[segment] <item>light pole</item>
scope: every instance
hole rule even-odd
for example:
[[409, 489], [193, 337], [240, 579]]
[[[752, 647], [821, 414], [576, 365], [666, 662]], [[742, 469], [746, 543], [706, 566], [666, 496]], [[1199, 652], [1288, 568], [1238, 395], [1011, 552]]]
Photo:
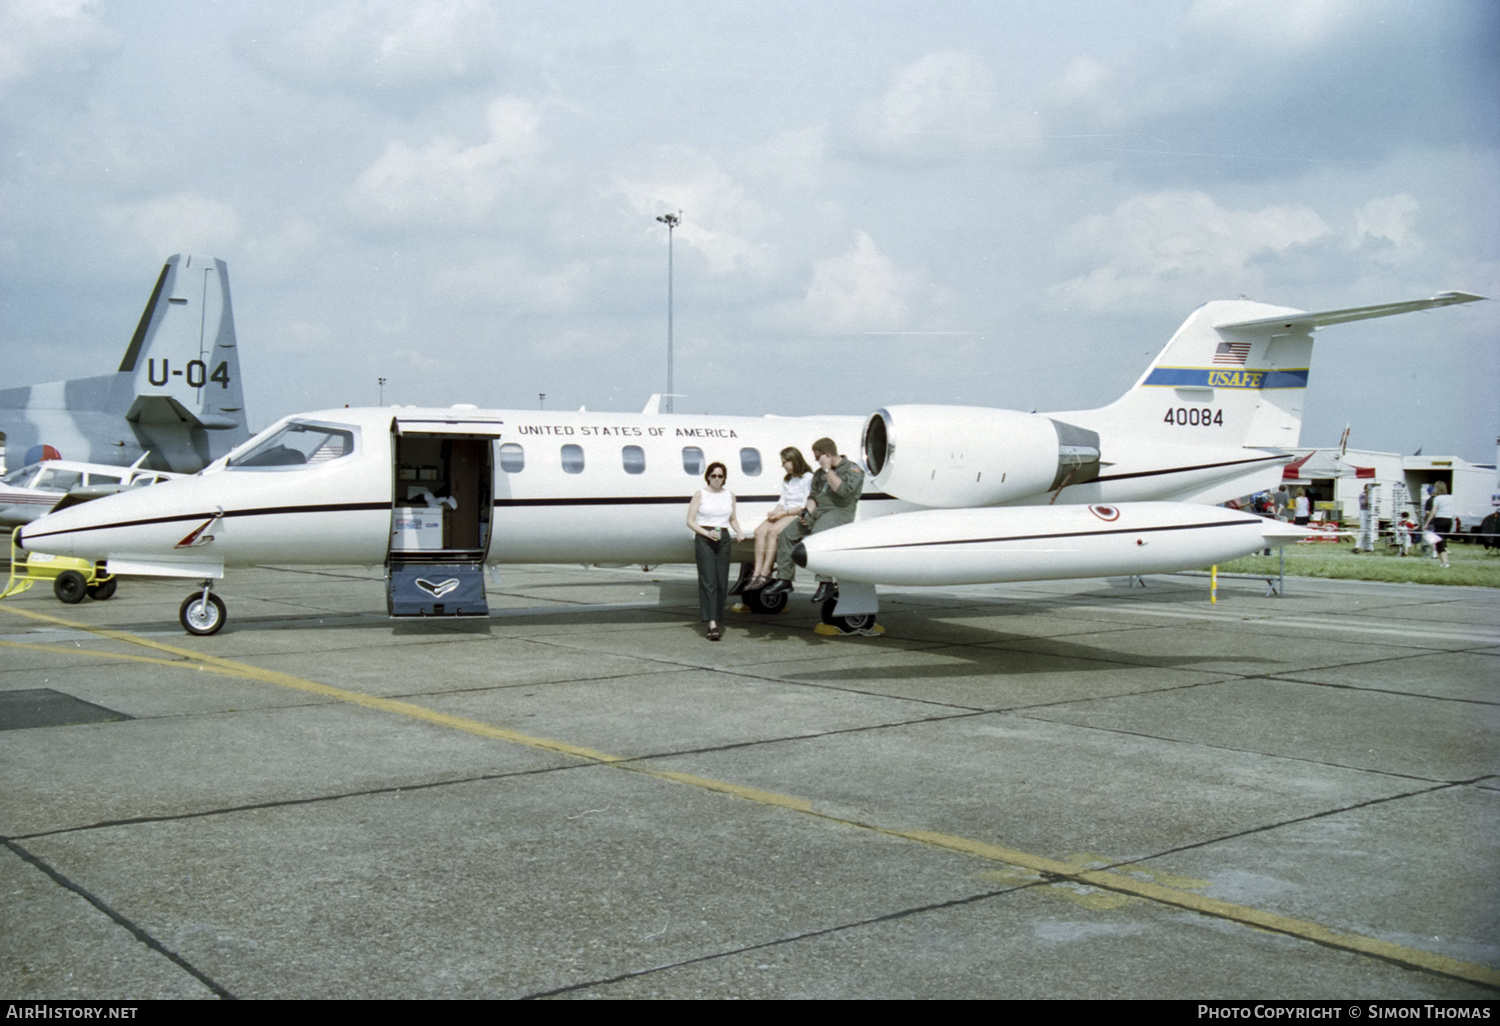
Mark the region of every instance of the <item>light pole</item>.
[[675, 227], [681, 223], [681, 210], [676, 213], [658, 216], [656, 220], [667, 225], [669, 230], [668, 318], [667, 388], [664, 397], [666, 401], [666, 412], [671, 414], [674, 393], [673, 370], [673, 241]]
[[380, 397], [379, 402], [380, 407], [384, 405], [383, 398], [383, 390], [387, 379], [384, 377], [377, 377], [380, 391], [379, 392]]

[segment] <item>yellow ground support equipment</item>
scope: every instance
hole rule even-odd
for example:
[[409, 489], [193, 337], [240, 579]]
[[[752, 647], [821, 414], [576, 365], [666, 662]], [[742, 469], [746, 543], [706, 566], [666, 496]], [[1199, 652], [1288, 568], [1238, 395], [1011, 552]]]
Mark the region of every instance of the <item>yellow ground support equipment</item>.
[[84, 559], [27, 552], [17, 549], [12, 532], [10, 550], [10, 573], [7, 585], [0, 595], [1, 599], [29, 590], [38, 580], [53, 580], [54, 595], [63, 603], [74, 604], [86, 597], [103, 601], [114, 595], [118, 579], [105, 573], [103, 563], [96, 564]]

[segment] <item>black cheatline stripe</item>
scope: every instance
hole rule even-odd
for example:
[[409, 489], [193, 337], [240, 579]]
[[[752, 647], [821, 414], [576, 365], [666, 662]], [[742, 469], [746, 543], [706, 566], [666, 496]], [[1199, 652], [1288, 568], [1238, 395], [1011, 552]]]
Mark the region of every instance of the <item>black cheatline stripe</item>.
[[1121, 534], [1136, 534], [1195, 529], [1246, 526], [1254, 521], [1230, 521], [1137, 528], [1118, 528], [1105, 530], [1062, 532], [1028, 535], [903, 543], [867, 546], [856, 549], [847, 549], [838, 551], [871, 551], [885, 549], [975, 544], [979, 543], [1097, 536]]
[[[198, 521], [221, 516], [225, 518], [246, 517], [302, 513], [345, 512], [393, 509], [391, 502], [350, 503], [269, 507], [219, 512], [214, 510], [71, 528], [40, 533], [26, 532], [22, 538], [35, 539], [51, 538], [73, 533], [169, 523]], [[496, 507], [538, 507], [620, 505], [687, 504], [691, 496], [645, 496], [641, 497], [601, 497], [533, 499], [498, 499], [493, 502]], [[744, 501], [778, 501], [779, 496], [738, 496]], [[862, 500], [890, 500], [896, 497], [881, 493], [862, 496]]]
[[221, 516], [225, 518], [272, 515], [295, 513], [344, 512], [374, 510], [391, 510], [391, 502], [353, 503], [271, 507], [219, 512], [214, 510], [79, 527], [36, 534], [28, 530], [24, 536], [27, 540], [55, 537], [72, 533], [169, 523], [198, 521]]
[[1110, 481], [1188, 472], [1192, 471], [1267, 462], [1285, 459], [1279, 455], [1255, 459], [1230, 461], [1157, 470], [1111, 475], [1101, 475], [1089, 481], [1079, 482], [1080, 486], [1095, 481]]

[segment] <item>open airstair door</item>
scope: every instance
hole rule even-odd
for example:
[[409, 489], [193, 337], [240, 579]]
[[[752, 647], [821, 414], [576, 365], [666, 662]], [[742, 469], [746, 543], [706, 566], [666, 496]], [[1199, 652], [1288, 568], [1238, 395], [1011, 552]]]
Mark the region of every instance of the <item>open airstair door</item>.
[[397, 418], [392, 421], [394, 494], [390, 550], [388, 556], [388, 610], [392, 617], [488, 616], [483, 570], [490, 539], [493, 509], [494, 445], [501, 432], [500, 420], [457, 416], [450, 420]]

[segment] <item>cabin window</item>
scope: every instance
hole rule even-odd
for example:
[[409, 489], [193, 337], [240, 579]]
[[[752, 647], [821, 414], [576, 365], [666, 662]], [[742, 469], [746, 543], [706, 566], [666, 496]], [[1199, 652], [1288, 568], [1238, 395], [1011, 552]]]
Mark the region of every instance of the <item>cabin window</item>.
[[697, 447], [690, 446], [683, 448], [682, 453], [683, 467], [685, 472], [690, 475], [697, 476], [703, 472], [705, 462], [703, 450]]
[[757, 476], [761, 473], [762, 467], [761, 456], [757, 448], [741, 448], [740, 455], [741, 471], [747, 476]]
[[636, 475], [644, 473], [646, 466], [645, 454], [642, 447], [634, 445], [627, 445], [622, 448], [622, 459], [623, 467], [626, 473]]
[[155, 475], [146, 474], [139, 475], [132, 480], [129, 487], [133, 488], [149, 486], [158, 483], [161, 479]]
[[323, 463], [351, 455], [354, 451], [353, 430], [293, 421], [241, 454], [228, 459], [227, 469], [281, 469]]
[[121, 478], [117, 476], [104, 475], [96, 473], [90, 473], [87, 478], [88, 485], [117, 485], [121, 483]]
[[33, 487], [52, 490], [67, 491], [82, 484], [82, 472], [52, 468], [45, 470]]
[[29, 486], [32, 478], [37, 474], [38, 467], [35, 463], [7, 472], [0, 480], [2, 484], [18, 487], [25, 487]]
[[518, 473], [524, 470], [525, 462], [524, 448], [520, 445], [515, 443], [506, 443], [499, 446], [498, 453], [500, 466], [503, 471], [509, 473]]
[[574, 444], [564, 444], [561, 449], [562, 468], [565, 473], [572, 474], [578, 474], [584, 471], [585, 464], [584, 453], [581, 446]]

